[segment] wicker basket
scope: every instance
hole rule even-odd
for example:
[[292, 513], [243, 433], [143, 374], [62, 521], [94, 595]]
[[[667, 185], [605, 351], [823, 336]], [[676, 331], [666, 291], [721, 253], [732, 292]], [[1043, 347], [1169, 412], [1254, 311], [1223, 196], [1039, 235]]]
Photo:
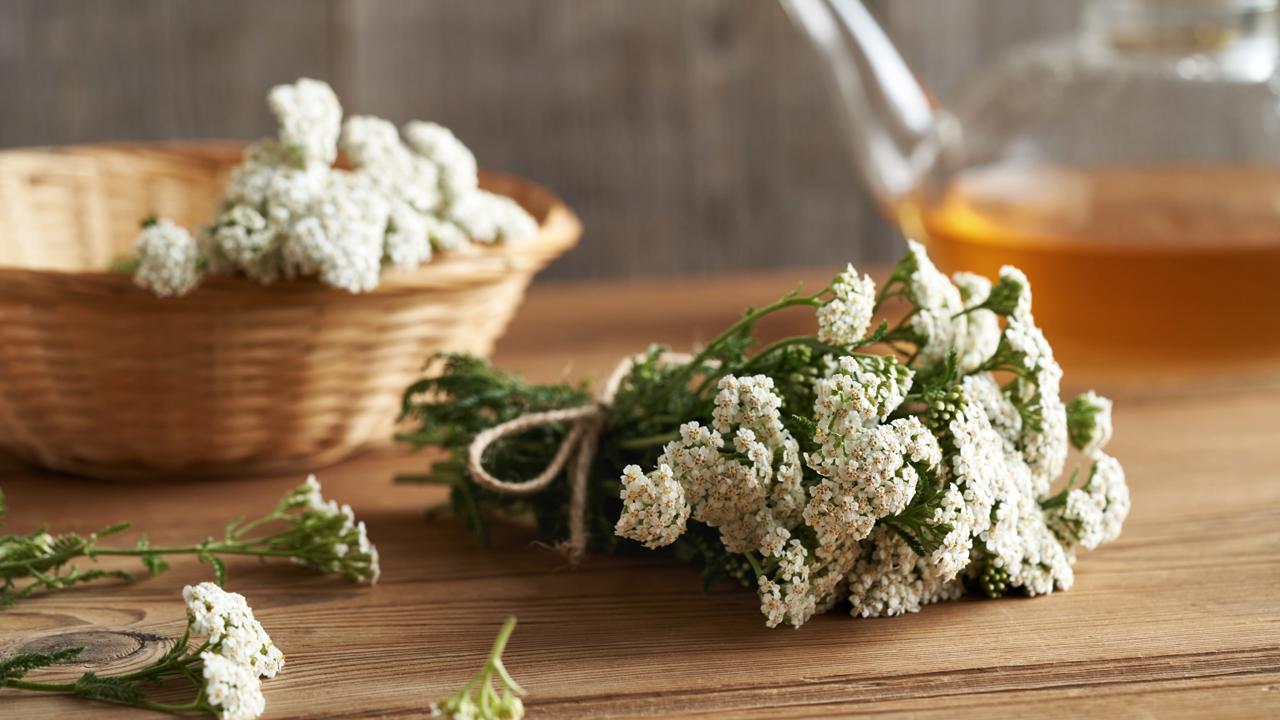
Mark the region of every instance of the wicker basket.
[[481, 184], [515, 199], [541, 221], [540, 235], [530, 242], [443, 256], [413, 272], [386, 274], [377, 291], [357, 296], [306, 280], [264, 286], [236, 277], [208, 277], [191, 296], [161, 300], [134, 286], [129, 276], [100, 270], [131, 247], [140, 219], [154, 212], [190, 228], [207, 221], [242, 148], [233, 144], [156, 144], [0, 151], [0, 449], [50, 468], [103, 478], [138, 479], [303, 472], [340, 460], [364, 448], [389, 442], [403, 389], [422, 371], [425, 358], [439, 349], [487, 354], [513, 314], [532, 275], [577, 241], [581, 228], [575, 216], [549, 191], [516, 178], [485, 174]]

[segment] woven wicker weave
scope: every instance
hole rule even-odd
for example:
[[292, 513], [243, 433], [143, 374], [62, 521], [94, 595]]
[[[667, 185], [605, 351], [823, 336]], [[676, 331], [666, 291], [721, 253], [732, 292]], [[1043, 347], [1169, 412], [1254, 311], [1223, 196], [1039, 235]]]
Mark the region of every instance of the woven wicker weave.
[[357, 296], [309, 281], [281, 282], [266, 288], [236, 277], [208, 277], [191, 296], [162, 300], [132, 285], [130, 276], [100, 270], [131, 248], [140, 218], [156, 213], [192, 229], [207, 221], [241, 150], [230, 144], [174, 145], [92, 146], [0, 152], [0, 449], [48, 467], [96, 477], [133, 479], [281, 473], [310, 470], [390, 440], [402, 390], [422, 371], [425, 358], [441, 349], [487, 354], [514, 312], [532, 275], [577, 241], [581, 229], [576, 217], [547, 190], [515, 178], [486, 174], [481, 184], [515, 199], [541, 221], [540, 236], [528, 242], [443, 256], [411, 273], [388, 273], [377, 291]]

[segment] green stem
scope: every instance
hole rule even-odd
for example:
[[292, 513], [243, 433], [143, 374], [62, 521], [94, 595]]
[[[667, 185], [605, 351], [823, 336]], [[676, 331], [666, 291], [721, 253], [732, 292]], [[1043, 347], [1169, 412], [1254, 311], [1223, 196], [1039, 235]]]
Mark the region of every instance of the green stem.
[[[171, 704], [142, 699], [135, 703], [118, 701], [97, 697], [91, 699], [118, 704], [125, 704], [156, 711], [171, 713], [179, 713], [192, 710], [204, 709], [199, 695], [196, 700], [190, 703], [182, 704]], [[30, 691], [49, 692], [63, 694], [78, 694], [76, 685], [72, 683], [42, 683], [19, 680], [6, 680], [0, 686]], [[124, 680], [127, 676], [118, 679]]]
[[750, 365], [784, 348], [796, 345], [806, 345], [820, 349], [828, 347], [812, 336], [807, 335], [805, 336], [792, 336], [781, 339], [767, 346], [757, 353], [747, 364]]
[[[891, 277], [881, 288], [877, 295], [876, 301], [873, 307], [873, 314], [878, 313], [883, 303], [893, 298], [907, 296], [907, 289], [905, 285], [900, 286], [896, 278]], [[894, 290], [895, 286], [899, 289]]]
[[238, 528], [234, 532], [234, 536], [238, 538], [246, 534], [251, 530], [256, 528], [264, 524], [277, 520], [283, 519], [283, 516], [276, 512], [248, 523]]
[[890, 342], [886, 345], [895, 352], [902, 356], [904, 359], [914, 355], [919, 351], [914, 351], [906, 349], [894, 342]]
[[641, 449], [663, 445], [680, 437], [678, 432], [674, 431], [672, 432], [633, 438], [618, 442], [618, 447], [625, 449]]
[[807, 346], [819, 352], [842, 356], [855, 356], [874, 357], [866, 353], [862, 353], [855, 351], [861, 348], [882, 342], [884, 338], [876, 338], [872, 340], [865, 339], [847, 346], [838, 346], [825, 343], [812, 336], [794, 336], [781, 339], [767, 346], [751, 358], [745, 366], [749, 368], [762, 359], [784, 348], [798, 345]]
[[[751, 368], [758, 365], [763, 359], [785, 348], [795, 346], [808, 346], [820, 352], [829, 352], [833, 354], [848, 355], [858, 355], [852, 349], [863, 346], [861, 344], [845, 347], [838, 347], [827, 344], [810, 335], [804, 336], [792, 336], [781, 339], [767, 346], [755, 354], [745, 365], [741, 372], [745, 372]], [[694, 391], [694, 395], [701, 395], [707, 387], [725, 374], [720, 372], [714, 372], [708, 374]]]
[[[116, 556], [137, 557], [151, 555], [203, 554], [234, 555], [247, 555], [269, 557], [292, 557], [297, 553], [286, 550], [259, 549], [255, 547], [274, 540], [278, 535], [231, 545], [217, 543], [183, 546], [137, 548], [133, 547], [115, 548], [104, 548], [88, 546], [40, 559], [39, 564], [45, 567], [59, 567], [79, 557], [95, 558], [99, 556]], [[20, 561], [0, 562], [0, 573], [10, 570], [23, 569], [33, 576], [39, 576], [32, 568], [30, 559]]]
[[3, 681], [0, 686], [9, 687], [26, 690], [37, 691], [63, 693], [75, 693], [75, 683], [41, 683], [12, 679]]
[[191, 653], [172, 658], [158, 664], [118, 677], [118, 680], [129, 681], [152, 678], [160, 676], [171, 670], [176, 670], [182, 674], [188, 666], [200, 661], [199, 654], [209, 648], [209, 643], [207, 640]]
[[146, 709], [173, 714], [192, 710], [205, 709], [204, 705], [199, 698], [189, 703], [181, 705], [163, 703], [142, 699], [136, 706]]
[[498, 672], [506, 685], [519, 694], [525, 694], [523, 688], [511, 678], [502, 662], [502, 656], [508, 641], [515, 628], [517, 621], [514, 616], [510, 616], [505, 621], [492, 647], [487, 664], [488, 668]]
[[118, 548], [96, 549], [93, 554], [107, 556], [136, 556], [162, 554], [168, 555], [179, 554], [245, 555], [271, 557], [292, 557], [296, 555], [295, 551], [257, 549], [251, 546], [261, 544], [267, 539], [257, 540], [250, 544], [244, 544], [233, 546], [226, 546], [218, 544], [188, 546], [136, 548]]
[[895, 326], [881, 337], [881, 341], [889, 341], [904, 340], [912, 342], [918, 342], [918, 338], [914, 330], [910, 328], [909, 324], [912, 318], [920, 312], [920, 308], [915, 308], [901, 318]]
[[517, 624], [517, 619], [513, 616], [509, 616], [505, 621], [496, 638], [490, 652], [488, 660], [490, 664], [500, 659], [504, 652], [507, 643]]
[[[78, 557], [83, 557], [87, 554], [84, 546], [36, 560], [40, 566], [48, 568], [56, 568]], [[27, 559], [14, 561], [0, 562], [0, 573], [13, 569], [28, 569], [32, 575], [36, 574], [33, 568], [33, 560]]]
[[663, 389], [664, 393], [672, 389], [681, 387], [691, 380], [694, 372], [725, 342], [747, 328], [751, 327], [763, 317], [786, 308], [805, 305], [814, 306], [819, 305], [818, 294], [813, 296], [795, 297], [793, 293], [758, 310], [750, 310], [740, 319], [720, 334], [705, 347], [689, 362], [669, 379]]

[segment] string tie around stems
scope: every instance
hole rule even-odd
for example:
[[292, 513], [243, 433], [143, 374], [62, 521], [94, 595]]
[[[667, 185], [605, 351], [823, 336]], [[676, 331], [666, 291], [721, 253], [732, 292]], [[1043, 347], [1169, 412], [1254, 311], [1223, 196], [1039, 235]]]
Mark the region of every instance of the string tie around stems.
[[[545, 489], [570, 462], [569, 538], [558, 545], [572, 563], [580, 562], [587, 543], [585, 524], [587, 484], [602, 430], [621, 384], [644, 354], [623, 358], [613, 370], [596, 401], [576, 407], [528, 413], [485, 430], [476, 435], [468, 448], [468, 469], [473, 480], [482, 487], [498, 494], [521, 496], [533, 495]], [[548, 465], [534, 477], [516, 481], [503, 481], [484, 469], [483, 456], [490, 445], [506, 437], [520, 434], [529, 430], [565, 422], [573, 423]], [[659, 359], [665, 365], [685, 364], [693, 360], [692, 355], [666, 352]]]

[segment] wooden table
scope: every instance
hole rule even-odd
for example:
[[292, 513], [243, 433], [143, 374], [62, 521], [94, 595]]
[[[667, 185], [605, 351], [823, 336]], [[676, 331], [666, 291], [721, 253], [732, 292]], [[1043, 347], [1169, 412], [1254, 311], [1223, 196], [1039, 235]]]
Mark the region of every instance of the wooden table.
[[[824, 717], [856, 714], [980, 717], [1058, 715], [1258, 717], [1280, 713], [1280, 384], [1255, 371], [1247, 382], [1219, 373], [1213, 383], [1168, 380], [1153, 386], [1148, 366], [1124, 370], [1085, 362], [1093, 376], [1067, 365], [1068, 390], [1096, 382], [1116, 397], [1114, 452], [1127, 466], [1134, 506], [1122, 539], [1080, 559], [1074, 590], [1037, 599], [969, 600], [928, 607], [920, 614], [886, 620], [853, 620], [840, 611], [815, 619], [800, 630], [764, 628], [754, 594], [726, 586], [703, 594], [697, 570], [654, 557], [594, 557], [572, 570], [557, 556], [531, 546], [532, 534], [515, 526], [499, 531], [492, 551], [480, 549], [454, 519], [425, 521], [422, 509], [444, 497], [439, 488], [392, 486], [392, 473], [421, 469], [424, 459], [390, 449], [318, 471], [328, 495], [351, 503], [383, 553], [383, 581], [371, 588], [344, 584], [287, 564], [230, 563], [230, 587], [247, 596], [289, 661], [282, 675], [265, 683], [269, 718], [422, 717], [429, 702], [457, 689], [478, 666], [504, 616], [521, 619], [507, 652], [507, 665], [528, 690], [530, 717], [693, 716]], [[711, 337], [747, 304], [769, 301], [795, 282], [795, 273], [718, 280], [544, 287], [535, 289], [497, 354], [498, 362], [537, 378], [601, 376], [620, 357], [658, 339], [681, 347]], [[9, 465], [0, 468], [11, 511], [11, 531], [26, 531], [41, 523], [83, 531], [128, 518], [162, 544], [215, 533], [234, 514], [262, 512], [301, 477], [167, 485], [110, 485]], [[0, 652], [67, 633], [90, 633], [102, 673], [139, 666], [162, 649], [150, 634], [175, 635], [182, 625], [181, 586], [210, 578], [206, 567], [180, 560], [169, 573], [129, 585], [105, 585], [29, 601], [0, 615]], [[0, 718], [133, 717], [137, 711], [0, 690]], [[800, 315], [767, 325], [769, 335], [795, 331], [808, 320]]]

